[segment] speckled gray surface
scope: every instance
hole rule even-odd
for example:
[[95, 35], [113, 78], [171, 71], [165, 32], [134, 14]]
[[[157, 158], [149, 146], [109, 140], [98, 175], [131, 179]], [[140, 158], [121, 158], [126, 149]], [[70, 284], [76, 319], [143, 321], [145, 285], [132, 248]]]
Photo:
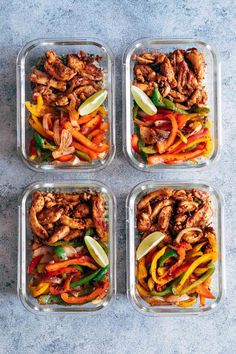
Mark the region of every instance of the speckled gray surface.
[[[8, 1], [2, 0], [0, 4], [0, 108], [1, 123], [0, 138], [0, 191], [1, 195], [0, 218], [0, 353], [168, 353], [222, 353], [235, 352], [236, 338], [235, 334], [236, 326], [235, 314], [236, 306], [235, 290], [236, 245], [234, 235], [236, 227], [236, 204], [234, 196], [236, 189], [235, 160], [234, 153], [236, 125], [234, 101], [236, 87], [235, 50], [236, 8], [232, 1], [209, 1], [205, 0], [191, 1], [124, 1], [120, 0], [86, 1], [49, 1], [17, 0]], [[15, 60], [20, 47], [30, 40], [40, 37], [72, 36], [91, 36], [104, 40], [112, 49], [117, 59], [116, 77], [117, 81], [117, 154], [112, 164], [105, 170], [89, 176], [107, 183], [115, 192], [118, 202], [118, 292], [117, 299], [107, 312], [100, 315], [91, 317], [68, 316], [46, 317], [36, 316], [24, 310], [16, 293], [17, 243], [17, 198], [28, 183], [39, 180], [71, 179], [69, 174], [60, 175], [38, 174], [27, 169], [16, 155], [16, 133]], [[208, 181], [224, 193], [226, 204], [225, 232], [226, 236], [227, 276], [227, 297], [223, 304], [213, 313], [204, 317], [178, 318], [147, 318], [135, 312], [129, 304], [125, 294], [125, 222], [124, 205], [126, 195], [133, 186], [146, 179], [165, 180], [178, 180], [198, 178]], [[200, 38], [210, 42], [218, 51], [222, 61], [223, 125], [224, 138], [221, 160], [209, 170], [202, 172], [146, 174], [136, 171], [126, 162], [122, 152], [121, 127], [121, 56], [125, 47], [134, 39], [146, 36], [167, 37], [172, 35]], [[87, 178], [87, 175], [75, 174], [74, 178]]]

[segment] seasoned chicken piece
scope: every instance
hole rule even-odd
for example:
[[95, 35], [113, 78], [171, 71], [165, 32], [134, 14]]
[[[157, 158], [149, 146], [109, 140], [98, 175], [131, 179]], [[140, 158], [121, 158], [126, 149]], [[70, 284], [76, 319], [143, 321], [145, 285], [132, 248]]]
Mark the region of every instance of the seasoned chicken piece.
[[171, 88], [175, 88], [177, 84], [177, 82], [175, 78], [175, 73], [169, 59], [166, 56], [160, 67], [160, 73], [167, 78], [167, 79], [170, 84]]
[[76, 208], [75, 213], [74, 211], [74, 216], [77, 218], [82, 218], [88, 216], [90, 214], [90, 210], [89, 206], [85, 203], [83, 203], [79, 204]]
[[209, 196], [207, 192], [200, 190], [196, 189], [192, 189], [191, 192], [192, 195], [196, 198], [204, 202], [206, 202], [209, 198]]
[[52, 87], [57, 89], [60, 91], [65, 91], [66, 89], [66, 83], [62, 81], [58, 81], [52, 78], [46, 73], [36, 69], [37, 68], [33, 68], [32, 72], [30, 76], [30, 80], [35, 83], [42, 85], [48, 85], [48, 87]]
[[59, 227], [53, 234], [49, 239], [48, 242], [49, 245], [54, 243], [58, 241], [59, 240], [63, 239], [65, 237], [70, 233], [70, 228], [67, 226], [62, 225], [62, 226]]
[[56, 97], [54, 104], [57, 106], [65, 106], [69, 104], [69, 101], [67, 96], [58, 94]]
[[182, 94], [179, 92], [174, 90], [170, 90], [169, 95], [168, 93], [168, 98], [176, 102], [184, 102], [186, 101], [188, 97], [187, 96]]
[[57, 204], [54, 196], [52, 193], [46, 193], [48, 194], [44, 195], [45, 205], [46, 208], [51, 208]]
[[152, 58], [146, 58], [142, 56], [142, 54], [139, 56], [135, 54], [133, 55], [132, 56], [132, 60], [136, 61], [141, 64], [147, 64], [154, 63], [155, 59], [156, 58], [150, 57]]
[[42, 245], [41, 241], [40, 243], [39, 240], [35, 238], [36, 239], [33, 239], [31, 243], [31, 247], [32, 251], [33, 251], [41, 247]]
[[81, 75], [86, 78], [91, 79], [89, 80], [99, 81], [103, 79], [103, 73], [101, 68], [91, 63], [87, 63], [85, 66], [85, 67], [84, 71], [82, 71]]
[[187, 86], [188, 79], [188, 75], [189, 69], [187, 64], [184, 60], [178, 64], [177, 67], [177, 89], [180, 93], [188, 95], [188, 91], [186, 86]]
[[43, 209], [44, 205], [45, 201], [44, 203], [44, 198], [42, 193], [38, 191], [36, 191], [33, 193], [32, 200], [32, 208], [34, 208], [36, 213], [38, 213]]
[[158, 135], [154, 129], [143, 126], [140, 126], [140, 135], [142, 139], [146, 144], [150, 145], [154, 144], [158, 142]]
[[137, 215], [137, 228], [140, 233], [144, 232], [150, 229], [151, 225], [151, 221], [150, 217], [147, 213], [143, 212]]
[[193, 199], [190, 193], [188, 193], [184, 190], [175, 190], [173, 194], [173, 197], [174, 199], [179, 201], [184, 200], [189, 200], [189, 201], [193, 200]]
[[154, 206], [151, 216], [152, 221], [156, 218], [163, 207], [172, 205], [174, 204], [174, 200], [170, 199], [166, 199], [164, 200], [163, 200], [159, 202], [155, 205]]
[[34, 86], [32, 98], [36, 101], [39, 95], [42, 95], [43, 99], [44, 102], [49, 105], [53, 105], [57, 98], [57, 95], [54, 93], [53, 93], [52, 89], [47, 86], [41, 85], [37, 85], [35, 88]]
[[64, 209], [57, 206], [56, 206], [49, 209], [45, 209], [38, 214], [38, 218], [39, 222], [43, 225], [50, 224], [52, 224], [59, 220], [64, 212]]
[[187, 214], [177, 214], [174, 221], [173, 230], [176, 232], [178, 232], [183, 229], [186, 221], [188, 217]]
[[196, 89], [188, 100], [187, 103], [189, 107], [193, 106], [194, 105], [205, 104], [207, 99], [207, 95], [203, 88], [199, 88], [197, 89]]
[[82, 229], [89, 228], [93, 226], [93, 222], [92, 219], [77, 219], [71, 218], [66, 215], [62, 215], [62, 216], [60, 219], [61, 223], [64, 225], [66, 225], [73, 229]]
[[193, 201], [184, 200], [180, 202], [177, 209], [177, 213], [184, 213], [193, 211], [198, 207], [198, 203], [197, 203]]
[[47, 59], [44, 65], [45, 70], [53, 77], [57, 79], [58, 80], [64, 81], [68, 81], [73, 78], [76, 74], [76, 71], [64, 65], [61, 59], [57, 56], [55, 52], [51, 51], [47, 51], [46, 54]]
[[[134, 69], [134, 73], [136, 76], [136, 78], [138, 81], [143, 83], [148, 80], [148, 81], [154, 81], [155, 77], [156, 77], [156, 73], [153, 71], [151, 67], [147, 65], [135, 64]], [[151, 77], [151, 80], [150, 79]]]
[[87, 86], [81, 86], [75, 89], [74, 92], [75, 95], [79, 96], [82, 101], [87, 100], [85, 99], [89, 97], [98, 91], [94, 88], [94, 86], [93, 85], [89, 85]]
[[185, 57], [191, 64], [193, 68], [195, 74], [199, 82], [204, 78], [205, 68], [206, 66], [204, 54], [199, 52], [196, 48], [190, 48], [192, 49], [188, 49], [185, 53]]
[[163, 97], [167, 97], [170, 93], [171, 92], [171, 88], [169, 84], [168, 83], [164, 83], [166, 84], [162, 87], [160, 85], [159, 90], [160, 92]]
[[80, 73], [81, 74], [84, 69], [85, 65], [84, 61], [80, 59], [79, 58], [77, 55], [67, 55], [67, 65], [71, 68], [78, 73]]
[[65, 237], [64, 238], [65, 241], [70, 241], [76, 239], [76, 238], [84, 236], [84, 232], [83, 230], [73, 229], [75, 230], [70, 230], [70, 233]]
[[132, 60], [136, 61], [141, 64], [149, 64], [154, 63], [158, 64], [162, 63], [166, 56], [162, 53], [143, 53], [138, 56], [139, 55], [135, 55], [137, 54], [132, 55]]
[[60, 193], [62, 194], [58, 194], [57, 199], [62, 199], [63, 201], [63, 199], [69, 202], [80, 202], [82, 198], [81, 194], [74, 194], [64, 193]]
[[99, 194], [92, 197], [92, 212], [93, 220], [97, 233], [101, 239], [102, 241], [106, 241], [108, 237], [108, 227], [107, 223], [105, 219], [105, 203], [104, 199], [101, 194]]
[[29, 219], [31, 227], [32, 230], [34, 234], [38, 236], [39, 238], [43, 239], [47, 238], [48, 234], [46, 230], [39, 222], [37, 218], [36, 210], [37, 210], [33, 205], [30, 209], [29, 214]]
[[161, 229], [161, 230], [166, 231], [168, 228], [169, 224], [173, 211], [173, 207], [171, 206], [165, 206], [160, 212], [158, 218], [158, 224]]
[[159, 190], [151, 192], [141, 199], [137, 206], [137, 209], [140, 210], [144, 209], [147, 205], [148, 203], [153, 202], [156, 200], [159, 200], [166, 199], [170, 198], [173, 193], [173, 190], [171, 189], [159, 189]]
[[189, 217], [186, 223], [186, 227], [206, 227], [209, 222], [210, 217], [211, 219], [212, 214], [212, 210], [209, 204], [207, 203], [199, 207], [199, 208], [193, 215]]

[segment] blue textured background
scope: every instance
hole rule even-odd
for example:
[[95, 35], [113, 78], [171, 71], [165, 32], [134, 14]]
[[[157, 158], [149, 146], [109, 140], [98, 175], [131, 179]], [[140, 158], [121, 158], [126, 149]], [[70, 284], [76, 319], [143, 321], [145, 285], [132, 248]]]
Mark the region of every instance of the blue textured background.
[[[209, 1], [205, 0], [191, 1], [123, 1], [119, 0], [87, 1], [65, 1], [1, 0], [0, 7], [0, 113], [1, 118], [0, 141], [0, 191], [1, 195], [0, 214], [0, 353], [7, 353], [135, 353], [224, 353], [235, 352], [236, 339], [235, 332], [236, 288], [235, 277], [236, 255], [235, 231], [236, 227], [235, 211], [236, 205], [234, 197], [236, 190], [235, 165], [235, 144], [236, 128], [235, 109], [236, 71], [235, 60], [236, 48], [235, 44], [236, 12], [234, 1]], [[33, 315], [24, 309], [16, 295], [17, 227], [17, 198], [27, 184], [37, 180], [70, 179], [71, 175], [61, 175], [37, 174], [27, 169], [16, 155], [16, 135], [15, 60], [19, 49], [28, 41], [37, 37], [52, 37], [69, 36], [96, 37], [105, 41], [112, 49], [117, 59], [117, 154], [112, 164], [105, 170], [90, 176], [106, 183], [113, 188], [118, 200], [118, 293], [117, 300], [107, 312], [101, 315], [84, 317], [74, 316], [41, 317]], [[223, 191], [226, 200], [225, 219], [227, 266], [227, 300], [212, 314], [201, 317], [179, 318], [147, 318], [137, 313], [131, 308], [125, 295], [125, 223], [124, 204], [126, 195], [134, 185], [146, 179], [173, 180], [191, 179], [196, 177], [208, 181]], [[223, 130], [224, 136], [222, 156], [220, 162], [210, 169], [203, 172], [181, 172], [177, 174], [144, 174], [131, 168], [122, 155], [121, 124], [121, 57], [125, 47], [132, 41], [143, 36], [161, 37], [174, 36], [194, 37], [207, 41], [217, 49], [222, 62]], [[86, 178], [88, 175], [76, 174], [76, 178]]]

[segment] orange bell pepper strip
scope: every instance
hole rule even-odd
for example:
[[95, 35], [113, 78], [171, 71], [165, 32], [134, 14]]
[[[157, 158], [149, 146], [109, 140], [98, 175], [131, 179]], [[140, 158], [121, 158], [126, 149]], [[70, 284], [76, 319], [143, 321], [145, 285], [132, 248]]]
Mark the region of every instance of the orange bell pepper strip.
[[136, 134], [132, 134], [131, 143], [132, 148], [135, 152], [139, 154], [140, 152], [139, 146], [138, 145], [139, 139], [137, 135]]
[[94, 143], [98, 145], [104, 141], [105, 137], [104, 132], [103, 133], [96, 135], [92, 140]]
[[181, 161], [191, 160], [204, 154], [204, 149], [200, 148], [202, 149], [195, 149], [191, 151], [179, 153], [173, 153], [159, 154], [155, 154], [147, 157], [147, 163], [151, 165], [159, 164], [174, 160], [178, 160], [176, 161], [183, 160]]
[[99, 128], [104, 131], [107, 132], [109, 127], [109, 123], [108, 122], [105, 122], [101, 123], [101, 124]]
[[159, 153], [164, 153], [174, 142], [178, 131], [178, 127], [177, 122], [175, 118], [174, 114], [169, 114], [165, 116], [170, 120], [172, 125], [172, 129], [170, 134], [167, 140], [168, 141], [162, 142], [157, 144], [157, 149]]
[[54, 263], [50, 264], [52, 263], [47, 264], [46, 269], [49, 272], [58, 270], [69, 266], [75, 264], [90, 267], [88, 268], [95, 270], [99, 268], [94, 264], [92, 259], [88, 256], [82, 256], [79, 258], [70, 259], [68, 260]]
[[64, 283], [63, 289], [65, 290], [63, 291], [67, 291], [72, 290], [70, 288], [70, 284], [73, 277], [73, 275], [69, 275], [66, 279]]
[[78, 143], [73, 141], [72, 144], [72, 146], [74, 146], [76, 150], [81, 151], [87, 154], [88, 154], [88, 155], [92, 160], [96, 160], [98, 157], [97, 153], [96, 153], [88, 148]]
[[97, 135], [105, 132], [103, 130], [99, 128], [100, 129], [96, 129], [91, 132], [88, 136], [89, 139], [91, 139]]
[[205, 306], [205, 304], [206, 300], [205, 302], [206, 298], [202, 295], [199, 295], [200, 299], [200, 306], [203, 307]]
[[45, 138], [48, 138], [48, 136], [44, 130], [42, 125], [38, 120], [37, 124], [35, 120], [31, 115], [28, 120], [29, 123], [34, 130], [38, 133]]
[[69, 154], [67, 155], [65, 155], [58, 158], [56, 160], [61, 162], [65, 162], [70, 161], [73, 157], [75, 155]]
[[78, 118], [78, 124], [80, 125], [84, 124], [88, 122], [92, 119], [94, 115], [90, 114], [88, 115], [86, 115], [80, 118]]
[[136, 284], [136, 288], [138, 292], [141, 297], [145, 297], [150, 296], [150, 292], [143, 288], [140, 284]]
[[209, 232], [207, 235], [207, 237], [209, 241], [210, 245], [212, 249], [212, 255], [213, 253], [212, 262], [215, 262], [216, 261], [218, 257], [218, 253], [216, 240], [216, 236], [212, 233]]
[[[73, 137], [73, 138], [86, 147], [95, 152], [99, 152], [98, 153], [102, 152], [107, 151], [107, 145], [105, 149], [102, 146], [100, 147], [96, 145], [96, 144], [92, 142], [86, 137], [76, 129], [74, 128], [71, 129], [71, 133]], [[109, 147], [108, 148], [109, 150]]]
[[199, 284], [196, 288], [196, 292], [200, 295], [206, 297], [204, 298], [215, 299], [215, 297], [208, 289], [204, 284]]
[[95, 129], [99, 127], [102, 120], [102, 117], [100, 115], [96, 115], [95, 117], [90, 120], [90, 121], [83, 125], [80, 131], [82, 134], [87, 135]]
[[108, 290], [110, 283], [109, 285], [109, 281], [105, 281], [102, 286], [96, 289], [91, 293], [89, 295], [76, 297], [75, 296], [71, 296], [67, 293], [60, 294], [63, 301], [70, 304], [82, 304], [90, 301], [93, 300], [104, 293], [104, 292]]
[[143, 288], [147, 290], [148, 290], [148, 287], [145, 281], [145, 279], [147, 276], [148, 275], [147, 270], [145, 264], [145, 256], [138, 261], [138, 266], [137, 275], [138, 281]]

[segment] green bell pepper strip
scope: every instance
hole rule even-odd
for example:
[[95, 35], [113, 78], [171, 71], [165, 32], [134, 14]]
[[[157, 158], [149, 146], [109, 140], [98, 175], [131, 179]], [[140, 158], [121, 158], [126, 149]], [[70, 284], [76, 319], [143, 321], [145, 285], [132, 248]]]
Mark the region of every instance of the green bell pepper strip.
[[64, 248], [62, 246], [58, 246], [55, 248], [55, 252], [60, 259], [61, 260], [67, 260], [67, 258]]
[[51, 294], [49, 295], [42, 295], [37, 298], [38, 302], [42, 305], [61, 304], [65, 304], [63, 300], [62, 300], [60, 296], [56, 295], [51, 295]]
[[146, 154], [153, 154], [157, 153], [157, 150], [151, 147], [142, 147], [141, 151], [145, 153]]
[[190, 285], [184, 288], [179, 292], [178, 291], [178, 295], [182, 295], [187, 293], [196, 287], [201, 284], [206, 280], [214, 273], [215, 268], [212, 264], [211, 266], [207, 272], [201, 277]]
[[76, 150], [76, 154], [79, 158], [80, 157], [85, 160], [89, 162], [91, 161], [91, 159], [88, 154], [85, 153], [81, 151]]
[[34, 134], [36, 145], [38, 148], [43, 149], [49, 150], [52, 151], [56, 150], [56, 146], [54, 146], [50, 144], [44, 139], [36, 132]]
[[163, 296], [173, 293], [173, 288], [181, 279], [183, 275], [181, 275], [178, 277], [173, 281], [171, 283], [167, 288], [162, 291], [158, 292], [154, 291], [151, 291], [151, 295], [159, 296]]
[[166, 260], [172, 257], [178, 258], [178, 255], [176, 251], [171, 249], [172, 250], [168, 250], [159, 260], [159, 264], [158, 262], [159, 267], [163, 266]]
[[193, 108], [192, 111], [192, 112], [197, 113], [203, 114], [204, 115], [208, 115], [210, 111], [210, 108], [206, 107], [199, 107], [197, 106]]
[[72, 265], [72, 267], [82, 272], [84, 272], [84, 270], [82, 266], [78, 265]]
[[99, 281], [100, 281], [104, 278], [107, 273], [108, 269], [108, 266], [105, 267], [100, 270], [100, 272], [93, 280], [98, 282]]
[[64, 246], [64, 245], [67, 246], [79, 247], [83, 245], [83, 242], [79, 241], [70, 241], [72, 242], [66, 241], [59, 241], [55, 242], [56, 243], [50, 245], [51, 247]]
[[133, 118], [134, 120], [137, 116], [139, 108], [138, 105], [135, 104], [133, 108]]
[[94, 233], [93, 229], [90, 228], [86, 230], [85, 236], [92, 236]]
[[139, 137], [138, 147], [139, 147], [140, 152], [141, 156], [146, 163], [147, 161], [147, 157], [148, 157], [147, 153], [144, 152], [143, 149], [145, 146], [145, 144], [143, 140]]
[[101, 269], [100, 269], [98, 270], [97, 270], [93, 272], [85, 277], [77, 281], [73, 282], [70, 284], [70, 288], [75, 288], [75, 287], [83, 285], [89, 282], [95, 278], [100, 273]]
[[161, 108], [162, 108], [178, 112], [184, 114], [189, 114], [186, 111], [179, 108], [170, 100], [162, 97], [162, 96], [160, 93], [158, 88], [156, 88], [153, 93], [152, 98], [151, 98], [153, 103], [154, 103], [156, 107]]

